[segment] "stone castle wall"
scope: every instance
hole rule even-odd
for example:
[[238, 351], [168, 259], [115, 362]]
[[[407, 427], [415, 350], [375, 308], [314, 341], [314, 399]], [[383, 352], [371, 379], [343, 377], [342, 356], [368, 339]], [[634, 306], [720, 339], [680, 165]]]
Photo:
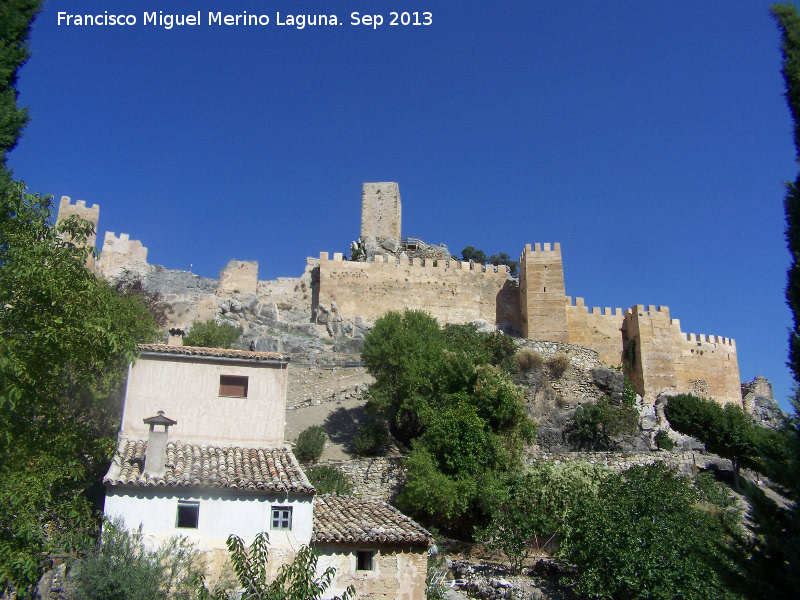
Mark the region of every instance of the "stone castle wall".
[[375, 262], [360, 262], [344, 261], [341, 253], [335, 253], [332, 261], [325, 252], [320, 254], [319, 277], [319, 305], [334, 306], [345, 319], [357, 316], [371, 321], [391, 310], [417, 309], [426, 311], [442, 323], [453, 322], [467, 322], [483, 319], [493, 325], [507, 323], [511, 328], [519, 329], [518, 291], [515, 281], [509, 280], [505, 265], [497, 267], [451, 261], [446, 262], [404, 258], [398, 259], [391, 257], [387, 263], [381, 255], [375, 255]]
[[[62, 196], [60, 200], [56, 221], [56, 226], [62, 221], [74, 215], [93, 224], [94, 228], [94, 233], [87, 238], [86, 245], [92, 247], [96, 246], [96, 235], [99, 218], [99, 205], [95, 204], [88, 208], [84, 200], [78, 200], [73, 206], [70, 197]], [[95, 257], [91, 255], [87, 257], [87, 267], [93, 270], [95, 263]]]
[[[218, 281], [147, 265], [147, 249], [138, 241], [108, 233], [97, 267], [98, 273], [110, 280], [131, 276], [145, 281], [147, 288], [159, 292], [171, 306], [170, 325], [185, 328], [195, 321], [215, 316], [239, 322], [249, 340], [261, 335], [303, 334], [320, 346], [318, 337], [342, 339], [361, 337], [375, 319], [391, 310], [417, 309], [426, 311], [442, 323], [483, 320], [508, 332], [530, 339], [584, 346], [598, 353], [601, 363], [611, 366], [624, 365], [637, 392], [652, 403], [661, 391], [694, 392], [724, 402], [742, 402], [735, 342], [727, 338], [682, 333], [679, 321], [670, 318], [668, 308], [638, 305], [626, 310], [585, 306], [583, 299], [566, 296], [560, 243], [527, 245], [521, 254], [519, 281], [509, 278], [505, 266], [495, 267], [450, 260], [419, 259], [377, 253], [370, 262], [345, 261], [341, 254], [320, 253], [320, 259], [309, 259], [302, 278], [284, 278], [274, 282], [259, 281], [256, 261], [231, 261], [220, 273]], [[397, 183], [364, 183], [362, 198], [362, 237], [401, 240], [401, 204]], [[59, 220], [76, 213], [97, 225], [99, 206], [87, 208], [82, 200], [73, 205], [65, 196], [59, 206]], [[282, 348], [308, 346], [287, 338], [280, 342]]]

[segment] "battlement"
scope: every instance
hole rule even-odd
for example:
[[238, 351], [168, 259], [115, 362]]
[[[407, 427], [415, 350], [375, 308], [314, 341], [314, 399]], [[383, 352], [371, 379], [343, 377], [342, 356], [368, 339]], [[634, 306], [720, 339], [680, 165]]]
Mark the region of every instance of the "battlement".
[[85, 220], [92, 222], [96, 229], [99, 219], [99, 205], [95, 204], [87, 208], [85, 200], [77, 200], [74, 206], [71, 202], [71, 198], [66, 196], [62, 196], [59, 205], [57, 219], [57, 223], [73, 215], [76, 215]]
[[714, 335], [710, 335], [690, 333], [685, 333], [681, 332], [681, 335], [686, 342], [695, 342], [699, 345], [706, 343], [716, 344], [730, 347], [731, 348], [735, 348], [735, 340], [728, 338]]
[[146, 273], [149, 267], [147, 260], [148, 249], [138, 240], [131, 240], [129, 234], [122, 232], [118, 238], [114, 232], [105, 232], [103, 247], [97, 265], [97, 269], [102, 276], [109, 280], [116, 280], [127, 273], [138, 273], [141, 277]]
[[575, 309], [584, 309], [585, 314], [589, 314], [601, 316], [606, 316], [623, 317], [624, 313], [622, 308], [615, 308], [605, 307], [601, 309], [601, 307], [591, 307], [591, 309], [585, 305], [584, 298], [580, 297], [575, 298], [575, 304], [572, 304], [572, 297], [566, 295], [566, 303], [568, 307]]
[[346, 261], [342, 253], [334, 252], [332, 259], [329, 252], [320, 252], [320, 263], [340, 263], [362, 269], [381, 268], [385, 265], [394, 265], [400, 268], [420, 268], [424, 269], [478, 273], [495, 277], [507, 278], [509, 273], [507, 265], [496, 265], [474, 263], [451, 260], [447, 261], [427, 258], [396, 258], [377, 253], [371, 261]]
[[526, 244], [521, 257], [521, 261], [524, 260], [523, 257], [528, 256], [534, 257], [543, 256], [547, 256], [548, 258], [561, 257], [561, 247], [559, 242], [554, 242], [551, 248], [551, 243], [535, 243], [532, 248], [532, 244]]

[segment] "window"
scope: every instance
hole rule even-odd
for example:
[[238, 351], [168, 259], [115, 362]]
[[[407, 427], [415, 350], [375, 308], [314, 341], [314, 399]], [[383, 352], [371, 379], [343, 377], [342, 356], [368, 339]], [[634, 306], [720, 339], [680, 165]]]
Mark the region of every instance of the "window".
[[199, 502], [179, 501], [178, 504], [176, 522], [176, 527], [181, 528], [188, 528], [197, 529], [198, 527], [199, 511]]
[[357, 551], [356, 555], [357, 561], [357, 571], [370, 571], [374, 570], [374, 566], [373, 562], [374, 556], [374, 551]]
[[290, 507], [272, 507], [272, 523], [271, 528], [274, 530], [291, 530], [292, 508]]
[[220, 375], [220, 379], [219, 396], [246, 398], [248, 390], [248, 376]]

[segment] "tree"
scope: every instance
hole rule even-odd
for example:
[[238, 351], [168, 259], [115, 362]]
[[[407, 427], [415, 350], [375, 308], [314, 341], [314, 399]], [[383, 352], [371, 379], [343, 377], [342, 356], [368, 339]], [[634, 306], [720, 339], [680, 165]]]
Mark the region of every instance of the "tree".
[[184, 339], [184, 344], [188, 346], [195, 346], [211, 348], [232, 348], [244, 331], [240, 326], [227, 323], [217, 323], [215, 319], [211, 319], [193, 324], [191, 329]]
[[542, 551], [567, 529], [570, 514], [578, 504], [596, 496], [601, 482], [611, 474], [610, 470], [581, 461], [556, 465], [539, 461], [532, 466], [511, 476], [508, 485], [506, 498], [497, 506], [493, 508], [490, 524], [478, 532], [478, 539], [489, 548], [501, 550], [508, 558], [514, 573], [519, 573], [525, 561], [532, 553]]
[[[77, 600], [188, 600], [196, 598], [205, 578], [205, 563], [185, 537], [173, 537], [154, 550], [148, 549], [143, 542], [141, 531], [128, 531], [120, 518], [104, 523], [101, 540], [81, 563], [75, 576]], [[219, 589], [227, 589], [223, 584]]]
[[21, 594], [39, 578], [43, 553], [80, 546], [97, 527], [86, 492], [103, 473], [115, 444], [115, 435], [119, 425], [121, 388], [128, 364], [136, 357], [136, 343], [153, 341], [158, 331], [156, 321], [142, 296], [120, 294], [85, 268], [87, 254], [92, 250], [81, 247], [92, 230], [91, 224], [74, 217], [52, 227], [52, 199], [27, 193], [23, 184], [14, 184], [0, 199], [0, 592], [15, 589]]
[[768, 454], [773, 458], [781, 458], [785, 452], [784, 442], [780, 434], [756, 425], [740, 406], [733, 404], [722, 405], [712, 400], [706, 400], [686, 393], [671, 397], [665, 409], [665, 415], [672, 428], [682, 433], [696, 437], [705, 443], [709, 450], [732, 461], [734, 469], [735, 485], [737, 489], [741, 489], [739, 476], [741, 467], [744, 465], [763, 470], [762, 454]]
[[[239, 583], [243, 590], [240, 600], [319, 600], [333, 581], [335, 570], [329, 566], [321, 576], [317, 576], [317, 556], [314, 550], [307, 546], [302, 546], [298, 551], [292, 563], [281, 566], [277, 576], [272, 582], [268, 582], [269, 535], [265, 532], [257, 534], [253, 543], [248, 551], [245, 547], [242, 539], [234, 535], [228, 536], [227, 545]], [[355, 597], [355, 589], [350, 585], [342, 596], [336, 596], [332, 600], [349, 600]]]
[[472, 246], [466, 246], [462, 251], [461, 261], [466, 262], [471, 261], [478, 264], [485, 264], [487, 260], [486, 254], [481, 250], [477, 249]]
[[22, 131], [29, 119], [27, 109], [17, 107], [18, 94], [16, 87], [19, 69], [27, 62], [30, 54], [27, 44], [32, 24], [41, 7], [41, 0], [5, 0], [0, 6], [0, 195], [5, 195], [11, 180], [11, 173], [6, 166], [7, 154], [16, 146]]
[[[745, 491], [750, 503], [749, 518], [752, 536], [741, 536], [736, 539], [736, 568], [729, 571], [730, 581], [749, 598], [796, 598], [800, 593], [800, 404], [797, 399], [800, 386], [800, 173], [794, 183], [787, 183], [784, 204], [786, 223], [785, 235], [790, 255], [790, 264], [787, 275], [786, 298], [792, 313], [792, 324], [789, 334], [788, 364], [795, 380], [794, 413], [785, 425], [785, 456], [780, 460], [764, 460], [764, 469], [769, 477], [780, 484], [780, 491], [791, 502], [786, 506], [778, 506], [756, 486], [748, 485]], [[770, 8], [782, 37], [783, 75], [786, 87], [786, 99], [794, 124], [793, 134], [796, 152], [796, 159], [800, 160], [800, 18], [796, 6], [789, 4], [776, 4]]]
[[633, 467], [622, 473], [610, 476], [600, 484], [597, 497], [581, 503], [571, 512], [564, 536], [558, 550], [558, 556], [577, 570], [569, 577], [575, 581], [577, 591], [584, 597], [621, 600], [644, 599], [710, 599], [735, 597], [726, 588], [711, 564], [721, 559], [719, 548], [724, 542], [725, 507], [709, 506], [709, 498], [686, 479], [678, 477], [660, 462], [646, 467]]
[[390, 313], [378, 319], [362, 345], [362, 357], [376, 382], [370, 388], [372, 409], [386, 418], [396, 437], [413, 448], [408, 459], [409, 473], [406, 485], [397, 501], [404, 509], [450, 530], [471, 535], [473, 522], [484, 523], [496, 496], [503, 494], [505, 474], [520, 468], [523, 443], [532, 441], [536, 429], [525, 411], [523, 388], [515, 384], [503, 366], [516, 367], [513, 342], [500, 341], [497, 334], [479, 333], [474, 326], [463, 325], [440, 327], [435, 319], [421, 311], [407, 311], [402, 314]]
[[519, 272], [519, 265], [518, 261], [511, 260], [509, 255], [501, 252], [500, 254], [492, 255], [488, 258], [488, 262], [496, 266], [501, 265], [506, 265], [509, 270], [509, 274], [513, 277], [517, 277]]

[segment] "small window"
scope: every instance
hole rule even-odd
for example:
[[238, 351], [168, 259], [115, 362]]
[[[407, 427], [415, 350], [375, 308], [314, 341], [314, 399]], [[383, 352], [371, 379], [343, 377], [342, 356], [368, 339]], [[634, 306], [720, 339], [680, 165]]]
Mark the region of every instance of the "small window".
[[374, 570], [374, 551], [357, 551], [357, 570], [362, 571], [370, 571]]
[[292, 511], [292, 507], [272, 507], [272, 524], [271, 528], [274, 530], [291, 530]]
[[199, 510], [199, 502], [178, 501], [178, 504], [176, 522], [176, 527], [182, 528], [198, 529]]
[[248, 391], [248, 376], [241, 376], [221, 375], [220, 379], [219, 396], [246, 398]]

